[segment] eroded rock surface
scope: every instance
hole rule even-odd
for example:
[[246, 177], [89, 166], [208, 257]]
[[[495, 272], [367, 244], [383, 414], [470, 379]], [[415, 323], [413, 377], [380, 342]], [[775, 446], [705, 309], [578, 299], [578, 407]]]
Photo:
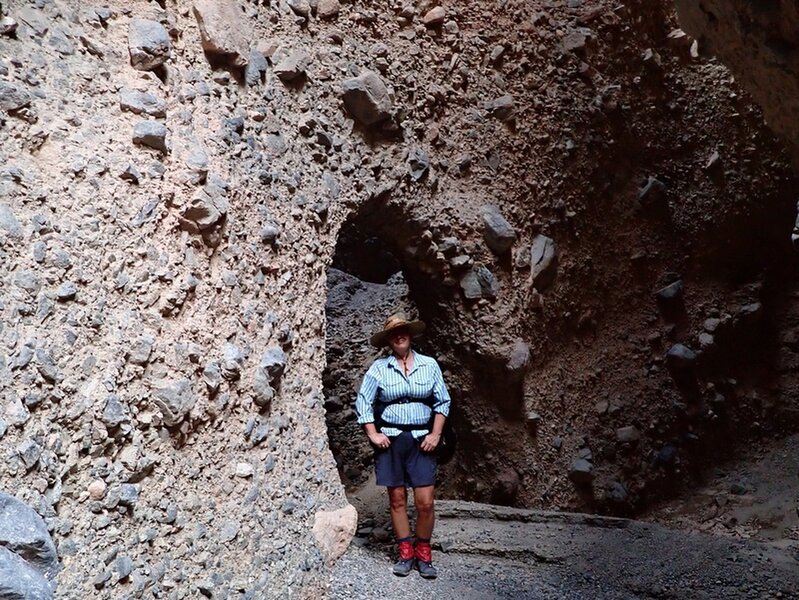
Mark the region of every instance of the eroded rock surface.
[[762, 107], [768, 124], [791, 142], [795, 151], [799, 146], [799, 56], [796, 51], [796, 40], [799, 35], [799, 7], [790, 2], [759, 2], [716, 0], [707, 1], [689, 0], [675, 0], [682, 28], [700, 42], [701, 49], [714, 54], [727, 65], [747, 90]]
[[[677, 27], [671, 7], [600, 2], [450, 2], [440, 7], [375, 3], [111, 2], [107, 6], [14, 0], [1, 6], [17, 27], [0, 34], [0, 434], [2, 485], [42, 515], [62, 560], [58, 591], [67, 597], [184, 596], [315, 597], [325, 589], [330, 569], [312, 530], [317, 515], [347, 506], [329, 441], [324, 404], [351, 416], [352, 396], [324, 397], [326, 273], [346, 222], [385, 241], [395, 260], [371, 254], [368, 239], [351, 253], [375, 269], [404, 270], [410, 296], [430, 328], [420, 347], [440, 361], [454, 398], [453, 420], [464, 442], [442, 481], [442, 492], [488, 501], [496, 472], [516, 472], [504, 501], [530, 506], [598, 508], [627, 489], [627, 511], [687, 479], [698, 449], [732, 430], [741, 442], [756, 422], [763, 432], [795, 401], [799, 366], [795, 316], [778, 233], [785, 214], [793, 224], [795, 182], [787, 158], [728, 71], [659, 31]], [[500, 256], [486, 244], [481, 207], [489, 201], [512, 226], [517, 240]], [[661, 321], [653, 293], [674, 281], [673, 272], [684, 280], [684, 321]], [[558, 243], [557, 275], [544, 290], [530, 284], [540, 265], [532, 249], [539, 234]], [[157, 44], [141, 55], [146, 71], [131, 64], [130, 26], [138, 19], [158, 24]], [[698, 354], [688, 387], [678, 387], [665, 355], [678, 342]], [[352, 392], [374, 353], [363, 334], [345, 339], [361, 359], [337, 371]], [[500, 414], [505, 389], [491, 384], [508, 372], [516, 339], [528, 346], [512, 378], [514, 411]], [[661, 181], [657, 212], [642, 211], [637, 193], [651, 177]], [[590, 463], [594, 487], [578, 490], [568, 476], [577, 458]], [[388, 303], [354, 314], [353, 330], [382, 323]], [[194, 11], [205, 4], [226, 27], [239, 19], [243, 27], [214, 32]], [[307, 53], [294, 69], [276, 69], [283, 48]], [[641, 435], [635, 444], [617, 441], [617, 430], [634, 424]], [[363, 461], [341, 466], [355, 482], [371, 468]], [[786, 323], [783, 336], [763, 339], [764, 322]], [[744, 357], [737, 349], [755, 344], [768, 350]], [[121, 89], [153, 95], [124, 99]], [[500, 365], [488, 378], [483, 360]]]

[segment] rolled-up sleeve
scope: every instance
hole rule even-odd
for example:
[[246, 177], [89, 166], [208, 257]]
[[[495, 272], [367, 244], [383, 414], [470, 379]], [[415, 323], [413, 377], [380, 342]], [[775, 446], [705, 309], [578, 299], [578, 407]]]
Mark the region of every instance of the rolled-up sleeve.
[[445, 416], [449, 416], [451, 400], [449, 393], [446, 387], [441, 369], [437, 362], [434, 362], [434, 379], [433, 392], [434, 402], [432, 408], [433, 412], [441, 414]]
[[364, 376], [361, 386], [357, 395], [356, 403], [357, 423], [359, 424], [374, 423], [374, 402], [379, 385], [379, 375], [377, 367], [374, 363]]

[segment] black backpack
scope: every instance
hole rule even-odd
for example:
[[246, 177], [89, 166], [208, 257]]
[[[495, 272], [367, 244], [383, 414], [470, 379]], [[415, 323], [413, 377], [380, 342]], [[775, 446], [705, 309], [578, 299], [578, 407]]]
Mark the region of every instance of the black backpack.
[[455, 456], [457, 441], [457, 437], [454, 429], [451, 423], [451, 418], [447, 417], [444, 426], [439, 444], [437, 450], [439, 464], [447, 464]]

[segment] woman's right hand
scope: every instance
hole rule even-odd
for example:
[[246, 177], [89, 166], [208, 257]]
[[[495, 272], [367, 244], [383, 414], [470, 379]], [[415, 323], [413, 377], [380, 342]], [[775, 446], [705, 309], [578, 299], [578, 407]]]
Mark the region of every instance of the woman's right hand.
[[369, 438], [372, 444], [381, 449], [385, 449], [389, 447], [391, 443], [389, 438], [385, 434], [378, 432], [373, 433], [375, 434], [370, 434]]

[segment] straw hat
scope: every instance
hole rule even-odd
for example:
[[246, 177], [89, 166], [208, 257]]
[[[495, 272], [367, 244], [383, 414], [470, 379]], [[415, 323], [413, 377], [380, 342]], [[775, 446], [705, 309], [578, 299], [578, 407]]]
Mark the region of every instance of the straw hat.
[[419, 320], [409, 321], [401, 314], [394, 314], [387, 318], [385, 322], [382, 330], [377, 332], [370, 337], [370, 342], [373, 346], [380, 347], [386, 346], [391, 332], [400, 328], [407, 328], [412, 336], [416, 336], [420, 334], [424, 331], [426, 326], [424, 322]]

